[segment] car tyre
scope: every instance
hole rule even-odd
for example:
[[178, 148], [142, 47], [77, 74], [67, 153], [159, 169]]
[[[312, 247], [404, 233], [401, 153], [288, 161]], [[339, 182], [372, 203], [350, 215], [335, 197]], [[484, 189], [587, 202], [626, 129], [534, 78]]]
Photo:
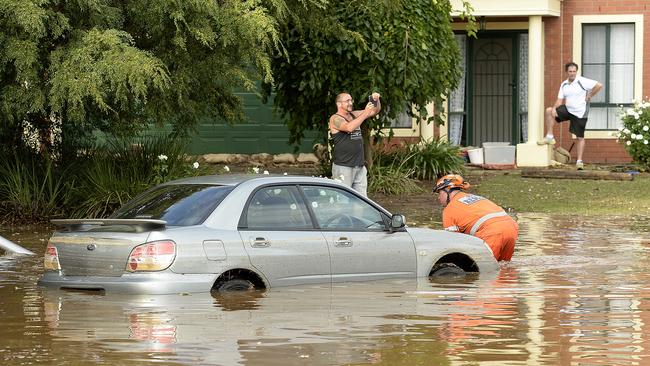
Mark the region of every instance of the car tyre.
[[225, 292], [235, 292], [252, 291], [255, 287], [253, 283], [247, 280], [243, 279], [233, 279], [226, 281], [218, 286], [217, 291], [222, 293]]
[[430, 277], [461, 277], [465, 276], [466, 272], [455, 264], [451, 263], [441, 263], [435, 265], [432, 269], [430, 273]]

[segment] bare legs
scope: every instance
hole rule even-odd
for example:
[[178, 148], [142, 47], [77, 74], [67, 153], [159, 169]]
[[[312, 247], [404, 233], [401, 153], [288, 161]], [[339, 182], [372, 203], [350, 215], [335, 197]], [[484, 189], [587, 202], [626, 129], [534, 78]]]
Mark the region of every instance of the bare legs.
[[546, 132], [546, 135], [553, 135], [553, 127], [555, 122], [555, 118], [553, 114], [553, 107], [547, 107], [545, 111]]
[[578, 136], [577, 141], [578, 139], [577, 146], [577, 161], [582, 161], [582, 157], [585, 145], [585, 141], [584, 138], [579, 138]]

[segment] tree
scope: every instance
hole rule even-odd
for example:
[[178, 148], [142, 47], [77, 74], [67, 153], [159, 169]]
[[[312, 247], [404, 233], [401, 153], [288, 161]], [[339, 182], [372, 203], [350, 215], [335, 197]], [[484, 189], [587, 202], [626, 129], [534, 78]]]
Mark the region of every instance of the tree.
[[232, 121], [242, 117], [241, 101], [233, 94], [234, 88], [251, 89], [258, 80], [272, 81], [270, 54], [281, 51], [278, 26], [289, 21], [299, 24], [302, 14], [313, 14], [324, 7], [324, 0], [201, 0], [185, 1], [163, 0], [3, 0], [0, 4], [0, 134], [4, 146], [14, 147], [20, 145], [26, 125], [35, 130], [36, 148], [46, 148], [52, 144], [53, 126], [62, 129], [64, 138], [83, 136], [97, 130], [120, 134], [130, 134], [152, 123], [172, 122], [176, 133], [183, 134], [193, 127], [202, 116], [217, 117]]
[[[273, 70], [276, 80], [274, 87], [276, 108], [287, 118], [293, 142], [300, 141], [306, 130], [316, 129], [327, 136], [327, 118], [335, 111], [334, 96], [345, 90], [357, 99], [357, 108], [362, 110], [371, 91], [380, 91], [384, 108], [379, 117], [363, 124], [367, 161], [371, 163], [369, 138], [371, 129], [378, 131], [402, 112], [429, 122], [441, 123], [441, 116], [427, 113], [426, 106], [431, 103], [440, 103], [442, 97], [453, 89], [460, 77], [460, 54], [451, 29], [451, 5], [449, 0], [369, 1], [357, 1], [331, 0], [328, 7], [329, 18], [303, 32], [289, 25], [284, 28], [281, 39], [289, 55], [288, 59], [279, 53], [274, 59]], [[470, 15], [470, 34], [476, 29]], [[465, 3], [465, 13], [471, 11], [469, 4]]]

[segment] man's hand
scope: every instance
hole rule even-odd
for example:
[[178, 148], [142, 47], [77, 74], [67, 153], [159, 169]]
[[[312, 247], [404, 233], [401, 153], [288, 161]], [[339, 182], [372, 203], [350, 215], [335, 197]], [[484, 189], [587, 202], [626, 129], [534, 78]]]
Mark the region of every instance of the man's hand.
[[557, 111], [557, 107], [553, 107], [552, 110], [552, 114], [553, 118], [557, 118], [558, 116]]
[[373, 95], [372, 96], [373, 100], [379, 100], [380, 96], [381, 97], [379, 93], [375, 92], [371, 94]]

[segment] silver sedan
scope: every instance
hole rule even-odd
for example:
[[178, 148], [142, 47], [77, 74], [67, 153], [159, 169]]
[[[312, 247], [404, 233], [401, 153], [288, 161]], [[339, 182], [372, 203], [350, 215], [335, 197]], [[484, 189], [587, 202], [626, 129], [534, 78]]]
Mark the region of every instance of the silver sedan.
[[51, 220], [61, 228], [49, 240], [44, 258], [45, 272], [38, 284], [60, 288], [160, 294], [257, 289], [303, 284], [417, 277], [472, 272], [493, 273], [499, 268], [490, 250], [482, 240], [467, 235], [423, 228], [407, 228], [403, 214], [392, 215], [381, 206], [333, 180], [312, 177], [253, 175], [221, 175], [183, 179], [156, 186], [135, 198], [106, 219], [77, 219]]

